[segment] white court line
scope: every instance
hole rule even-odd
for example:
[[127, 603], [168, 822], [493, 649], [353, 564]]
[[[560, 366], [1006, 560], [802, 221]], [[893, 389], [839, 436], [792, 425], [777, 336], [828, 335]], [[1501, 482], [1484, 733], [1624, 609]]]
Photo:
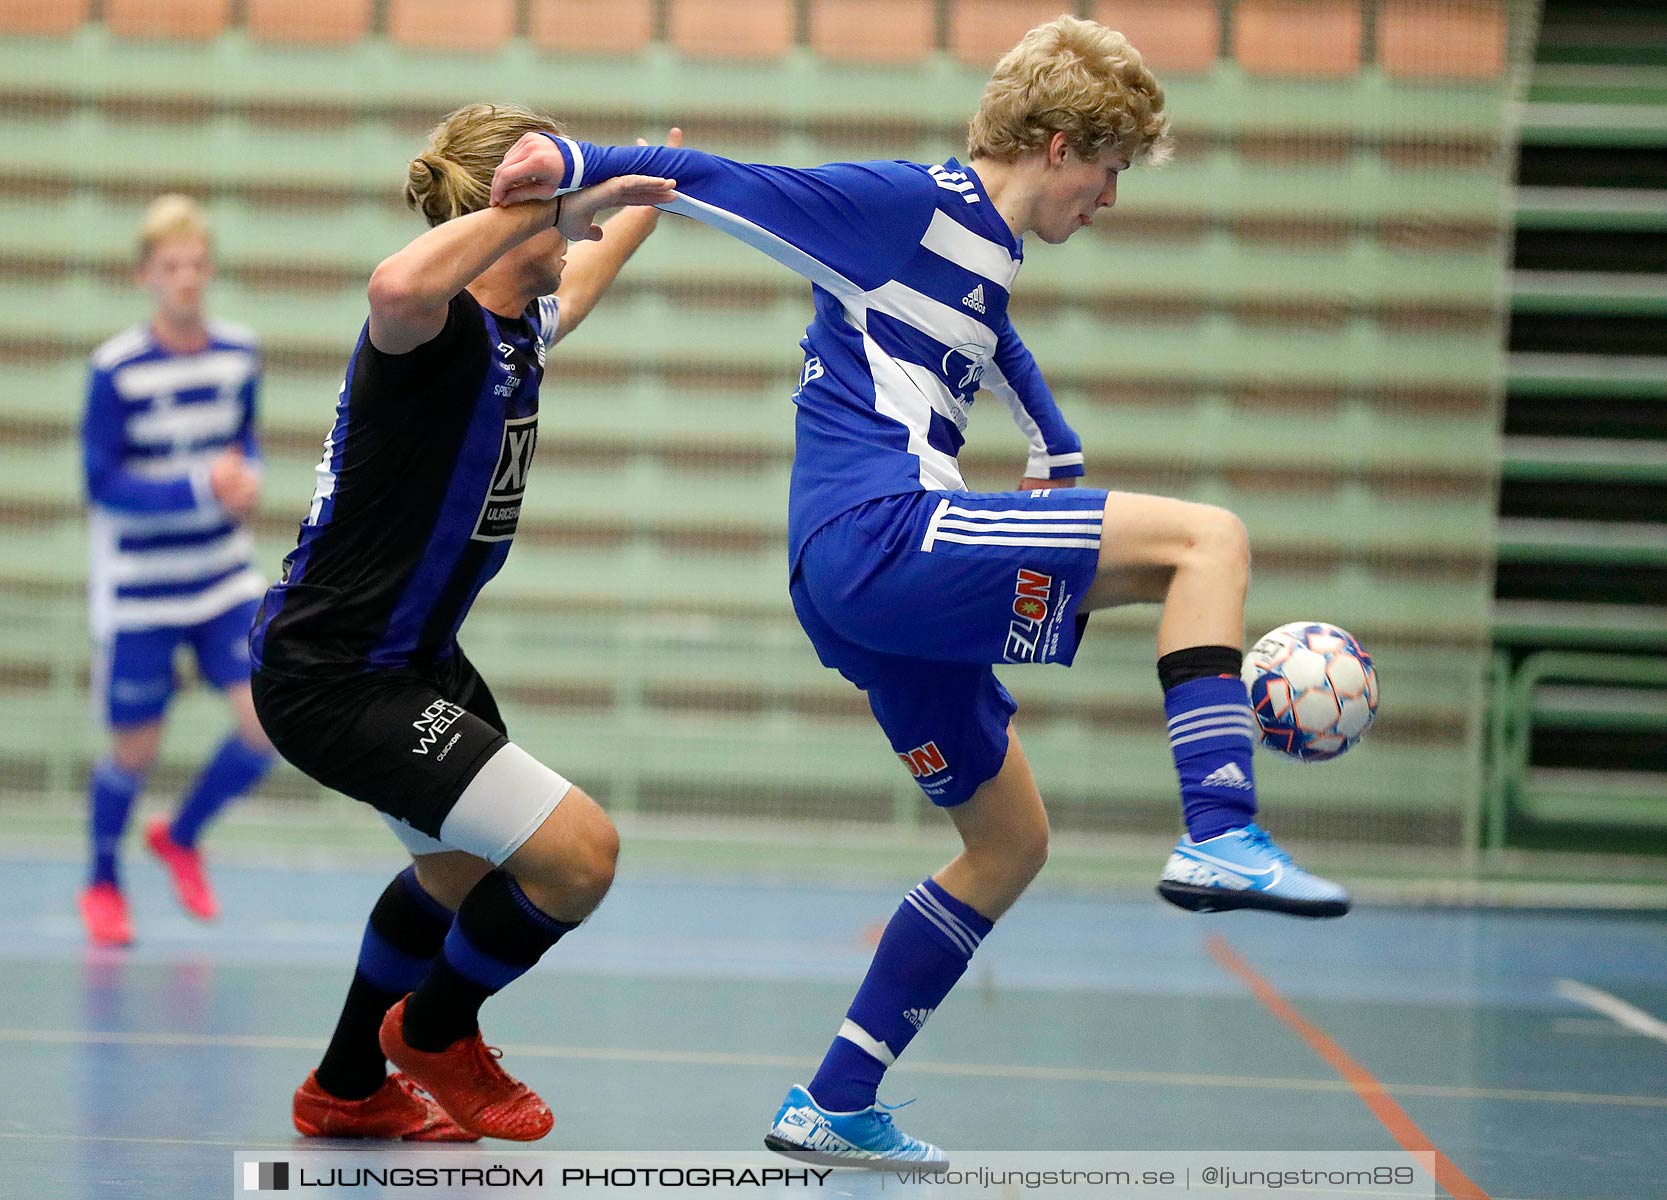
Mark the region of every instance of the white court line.
[[1599, 1012], [1631, 1031], [1667, 1043], [1667, 1023], [1643, 1010], [1609, 993], [1574, 980], [1559, 979], [1555, 987], [1559, 995]]
[[299, 1137], [290, 1141], [281, 1142], [240, 1139], [203, 1139], [139, 1136], [124, 1136], [71, 1133], [39, 1133], [23, 1131], [0, 1131], [0, 1140], [116, 1143], [131, 1144], [224, 1147], [239, 1149], [297, 1150], [302, 1142]]
[[[1121, 1085], [1227, 1088], [1348, 1094], [1354, 1089], [1345, 1081], [1331, 1079], [1189, 1074], [1084, 1068], [908, 1060], [906, 1069], [922, 1075]], [[320, 1038], [254, 1035], [11, 1029], [0, 1028], [0, 1044], [155, 1046], [177, 1048], [218, 1048], [320, 1052], [326, 1043]], [[509, 1056], [618, 1063], [636, 1063], [798, 1071], [814, 1069], [819, 1060], [792, 1056], [531, 1044], [506, 1044], [501, 1048]], [[1667, 1095], [1637, 1095], [1396, 1083], [1385, 1085], [1385, 1090], [1398, 1095], [1452, 1099], [1511, 1101], [1667, 1109]]]

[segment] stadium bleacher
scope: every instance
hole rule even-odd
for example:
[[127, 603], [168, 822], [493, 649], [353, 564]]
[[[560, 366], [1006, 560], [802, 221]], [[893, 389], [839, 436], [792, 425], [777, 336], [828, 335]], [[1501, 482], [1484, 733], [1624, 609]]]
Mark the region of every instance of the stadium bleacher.
[[[1086, 443], [1091, 482], [1225, 503], [1247, 518], [1258, 553], [1248, 632], [1311, 616], [1347, 625], [1377, 654], [1386, 704], [1370, 748], [1319, 773], [1269, 763], [1270, 793], [1294, 834], [1439, 843], [1480, 839], [1506, 281], [1509, 71], [1505, 5], [1476, 1], [1100, 3], [1079, 6], [1147, 45], [1166, 82], [1182, 148], [1173, 167], [1128, 175], [1118, 208], [1063, 251], [1034, 247], [1015, 299], [1014, 316]], [[403, 164], [430, 123], [455, 104], [492, 96], [546, 107], [595, 140], [627, 140], [682, 123], [692, 143], [740, 158], [789, 162], [954, 155], [993, 57], [1061, 1], [924, 3], [527, 0], [105, 3], [0, 7], [0, 157], [15, 182], [0, 206], [0, 600], [11, 613], [0, 658], [26, 728], [0, 754], [11, 790], [73, 794], [97, 741], [85, 718], [84, 523], [75, 435], [86, 352], [144, 311], [128, 280], [135, 214], [160, 189], [199, 195], [214, 217], [221, 267], [213, 311], [256, 326], [268, 347], [268, 490], [257, 533], [272, 571], [293, 537], [374, 264], [420, 228], [397, 202]], [[802, 814], [916, 822], [924, 803], [870, 724], [860, 695], [817, 665], [787, 609], [783, 535], [797, 341], [810, 312], [802, 283], [711, 231], [668, 219], [587, 326], [553, 356], [536, 477], [511, 563], [466, 630], [465, 643], [495, 683], [520, 734], [614, 805], [656, 811]], [[1023, 706], [1020, 725], [1057, 823], [1102, 830], [1173, 822], [1173, 787], [1151, 661], [1151, 611], [1102, 614], [1075, 670], [1005, 674]], [[965, 461], [975, 486], [1011, 487], [1023, 466], [1020, 440], [998, 408], [977, 417]], [[176, 764], [198, 754], [219, 728], [208, 715], [175, 723], [165, 754]], [[851, 798], [828, 814], [829, 778]], [[887, 37], [868, 36], [883, 6]]]
[[1504, 716], [1488, 841], [1503, 844], [1517, 824], [1575, 829], [1667, 830], [1667, 484], [1667, 61], [1659, 51], [1667, 36], [1667, 3], [1584, 5], [1548, 3], [1522, 113], [1504, 444], [1495, 636], [1510, 673], [1497, 701]]

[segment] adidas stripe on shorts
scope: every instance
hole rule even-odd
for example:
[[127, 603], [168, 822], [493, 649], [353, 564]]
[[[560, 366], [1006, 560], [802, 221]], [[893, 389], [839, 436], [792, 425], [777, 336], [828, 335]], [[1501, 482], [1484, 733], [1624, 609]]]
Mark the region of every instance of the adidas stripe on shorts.
[[935, 804], [960, 804], [999, 770], [1007, 745], [1006, 727], [1016, 706], [991, 669], [1005, 663], [1072, 663], [1086, 619], [1078, 605], [1096, 576], [1106, 491], [1071, 487], [1026, 493], [914, 492], [867, 502], [828, 522], [807, 541], [792, 577], [791, 592], [796, 611], [822, 662], [863, 689], [896, 754]]

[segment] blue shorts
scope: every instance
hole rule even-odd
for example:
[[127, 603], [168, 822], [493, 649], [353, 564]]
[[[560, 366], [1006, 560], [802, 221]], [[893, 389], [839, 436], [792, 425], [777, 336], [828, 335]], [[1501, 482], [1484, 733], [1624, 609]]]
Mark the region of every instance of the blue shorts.
[[866, 692], [875, 717], [907, 769], [934, 803], [946, 807], [962, 803], [999, 771], [1007, 751], [1007, 725], [1017, 706], [991, 669], [999, 663], [1072, 663], [1086, 619], [1077, 606], [1097, 573], [1105, 490], [1074, 487], [1025, 493], [916, 492], [870, 501], [837, 517], [812, 535], [802, 551], [789, 588], [795, 609], [821, 660]]
[[113, 726], [149, 723], [162, 717], [177, 685], [173, 661], [180, 645], [189, 641], [201, 676], [219, 690], [249, 682], [251, 669], [247, 640], [259, 602], [249, 599], [198, 625], [119, 631], [101, 647], [96, 681], [102, 676], [102, 700], [107, 721]]

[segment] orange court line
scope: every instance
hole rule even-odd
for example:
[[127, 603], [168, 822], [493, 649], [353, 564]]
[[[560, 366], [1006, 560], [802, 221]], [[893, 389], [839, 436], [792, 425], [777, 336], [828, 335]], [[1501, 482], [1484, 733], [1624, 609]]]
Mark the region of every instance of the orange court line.
[[1306, 1041], [1315, 1052], [1339, 1073], [1405, 1151], [1433, 1156], [1435, 1182], [1457, 1200], [1491, 1200], [1486, 1193], [1437, 1148], [1377, 1079], [1324, 1031], [1303, 1016], [1218, 933], [1206, 938], [1206, 948], [1221, 966], [1240, 980], [1274, 1015]]

